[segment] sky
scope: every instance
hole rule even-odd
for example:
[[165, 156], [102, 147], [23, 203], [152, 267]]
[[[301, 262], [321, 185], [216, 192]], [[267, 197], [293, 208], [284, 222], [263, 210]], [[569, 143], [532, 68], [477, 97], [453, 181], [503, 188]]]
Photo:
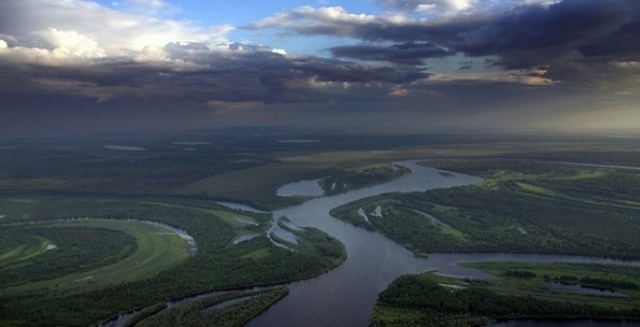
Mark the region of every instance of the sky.
[[0, 135], [33, 135], [174, 130], [234, 126], [265, 126], [328, 129], [403, 131], [449, 131], [545, 128], [558, 129], [640, 129], [640, 0], [271, 0], [220, 1], [184, 0], [0, 0]]

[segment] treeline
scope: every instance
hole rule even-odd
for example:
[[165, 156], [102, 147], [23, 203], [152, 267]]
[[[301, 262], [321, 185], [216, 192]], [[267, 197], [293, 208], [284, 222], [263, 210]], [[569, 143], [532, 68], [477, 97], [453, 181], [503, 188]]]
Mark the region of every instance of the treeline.
[[409, 173], [411, 171], [407, 168], [390, 164], [378, 164], [344, 169], [334, 173], [320, 180], [319, 184], [327, 195], [333, 195], [377, 184], [397, 178]]
[[[264, 149], [251, 145], [249, 151], [224, 145], [225, 149], [212, 151], [213, 144], [207, 146], [208, 150], [202, 149], [192, 152], [152, 145], [147, 151], [119, 151], [102, 149], [105, 144], [95, 143], [90, 149], [65, 145], [68, 150], [25, 147], [19, 150], [3, 152], [3, 159], [0, 168], [0, 194], [16, 194], [16, 192], [37, 196], [57, 194], [80, 195], [92, 194], [99, 195], [167, 195], [179, 187], [200, 179], [229, 171], [242, 169], [262, 164]], [[252, 152], [252, 155], [245, 155], [242, 160], [238, 160], [237, 152]], [[203, 155], [202, 150], [216, 155]]]
[[426, 166], [444, 170], [452, 171], [477, 176], [488, 178], [492, 177], [498, 172], [515, 172], [524, 175], [544, 175], [548, 177], [560, 177], [575, 176], [583, 167], [560, 164], [547, 163], [540, 161], [526, 159], [522, 160], [518, 159], [477, 159], [473, 160], [430, 160], [419, 163]]
[[522, 278], [526, 278], [528, 279], [537, 277], [537, 274], [531, 271], [521, 270], [507, 270], [504, 274], [505, 276], [510, 277]]
[[[207, 326], [232, 327], [241, 326], [287, 294], [289, 290], [285, 287], [279, 287], [270, 289], [248, 292], [232, 292], [193, 301], [171, 309], [165, 310], [146, 319], [135, 325], [137, 327], [161, 327], [188, 326], [192, 327]], [[234, 301], [238, 301], [222, 309], [216, 309], [217, 305], [225, 304]]]
[[158, 303], [154, 305], [149, 306], [141, 310], [128, 320], [126, 322], [123, 327], [133, 327], [144, 320], [156, 314], [161, 311], [166, 309], [168, 307], [166, 303], [162, 302], [163, 303]]
[[638, 289], [638, 285], [634, 282], [600, 277], [592, 277], [588, 276], [580, 277], [572, 275], [562, 275], [558, 276], [548, 275], [544, 275], [545, 281], [554, 282], [559, 282], [567, 284], [578, 284], [582, 286], [594, 288], [600, 288], [621, 289], [634, 290]]
[[[452, 325], [453, 320], [457, 326], [475, 326], [478, 322], [493, 319], [526, 318], [613, 318], [617, 319], [634, 318], [640, 318], [640, 308], [622, 309], [573, 304], [569, 302], [548, 301], [530, 297], [523, 297], [499, 295], [490, 291], [474, 287], [458, 290], [443, 287], [424, 276], [407, 275], [399, 278], [380, 294], [372, 319], [372, 326], [440, 326]], [[399, 310], [406, 311], [407, 315], [396, 315]]]

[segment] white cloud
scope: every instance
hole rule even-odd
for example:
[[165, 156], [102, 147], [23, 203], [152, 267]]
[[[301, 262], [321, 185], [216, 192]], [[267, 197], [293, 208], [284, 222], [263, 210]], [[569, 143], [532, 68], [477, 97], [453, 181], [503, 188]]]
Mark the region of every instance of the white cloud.
[[437, 9], [437, 5], [433, 4], [419, 4], [415, 9], [416, 12], [426, 12], [433, 11]]
[[168, 5], [165, 1], [161, 0], [128, 0], [126, 1], [134, 5], [145, 6], [153, 8], [160, 8], [168, 6]]
[[380, 15], [374, 15], [361, 13], [357, 14], [348, 12], [344, 8], [339, 6], [315, 8], [308, 6], [303, 6], [289, 11], [278, 13], [257, 22], [252, 23], [248, 27], [255, 30], [270, 28], [280, 28], [289, 29], [302, 34], [330, 34], [336, 36], [352, 36], [357, 28], [366, 24], [395, 25], [407, 24], [420, 22], [421, 20], [408, 17], [402, 14], [392, 13]]
[[[225, 50], [229, 42], [226, 35], [235, 27], [228, 25], [216, 26], [205, 28], [187, 22], [168, 19], [160, 19], [140, 14], [110, 9], [92, 1], [74, 0], [33, 0], [31, 1], [0, 2], [0, 11], [11, 12], [13, 21], [20, 23], [4, 26], [0, 24], [2, 39], [18, 52], [30, 52], [32, 59], [36, 52], [40, 57], [51, 56], [47, 59], [41, 58], [45, 62], [51, 63], [57, 59], [68, 57], [88, 58], [109, 57], [140, 57], [160, 59], [164, 58], [159, 49], [171, 42], [198, 42], [208, 44], [211, 50]], [[167, 6], [163, 0], [129, 0], [129, 2], [153, 8], [161, 8]], [[8, 40], [18, 40], [9, 44]]]
[[333, 24], [337, 23], [360, 24], [376, 21], [377, 17], [373, 15], [359, 14], [348, 13], [344, 8], [339, 6], [315, 8], [308, 6], [304, 6], [285, 12], [275, 14], [260, 21], [254, 23], [250, 26], [255, 29], [277, 27], [291, 27], [308, 24]]
[[54, 28], [49, 28], [48, 30], [35, 32], [34, 34], [41, 36], [45, 40], [53, 47], [55, 51], [59, 51], [68, 55], [73, 56], [91, 58], [97, 58], [106, 56], [104, 49], [100, 48], [95, 40], [82, 35], [75, 31], [60, 31]]
[[394, 11], [413, 12], [417, 12], [421, 13], [428, 12], [440, 12], [449, 14], [470, 9], [479, 1], [476, 0], [377, 0], [376, 3], [384, 8]]

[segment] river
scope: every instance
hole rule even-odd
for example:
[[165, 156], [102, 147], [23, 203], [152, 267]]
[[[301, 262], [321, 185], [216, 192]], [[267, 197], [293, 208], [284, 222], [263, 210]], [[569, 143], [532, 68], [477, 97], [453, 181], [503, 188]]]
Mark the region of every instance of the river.
[[[640, 265], [638, 261], [624, 261], [612, 259], [562, 255], [498, 253], [430, 253], [428, 259], [418, 258], [402, 246], [378, 233], [359, 228], [331, 217], [328, 212], [333, 208], [363, 198], [386, 193], [425, 191], [431, 189], [453, 187], [481, 183], [483, 178], [456, 173], [444, 176], [440, 170], [421, 166], [412, 161], [395, 163], [408, 168], [413, 172], [395, 180], [341, 194], [316, 198], [302, 204], [273, 212], [274, 223], [269, 233], [277, 229], [276, 219], [286, 215], [294, 225], [305, 227], [315, 227], [334, 237], [344, 244], [348, 258], [340, 265], [332, 270], [317, 277], [289, 284], [290, 293], [258, 316], [247, 323], [246, 327], [285, 326], [303, 326], [310, 327], [333, 326], [367, 326], [379, 293], [398, 277], [405, 274], [413, 274], [436, 269], [442, 274], [461, 277], [482, 278], [496, 278], [491, 275], [475, 269], [458, 266], [459, 262], [503, 261], [526, 262], [572, 262]], [[246, 206], [230, 203], [220, 203], [241, 210], [256, 210]], [[529, 326], [545, 326], [528, 320]], [[508, 326], [519, 326], [517, 322], [508, 322]], [[119, 325], [124, 321], [120, 318], [114, 325]], [[632, 326], [624, 323], [615, 326]], [[596, 321], [594, 326], [610, 326], [600, 325]]]
[[413, 173], [389, 182], [333, 196], [317, 198], [296, 206], [273, 212], [275, 219], [286, 215], [294, 224], [305, 227], [310, 226], [323, 230], [343, 243], [347, 252], [347, 260], [335, 269], [318, 277], [290, 284], [290, 294], [244, 326], [251, 327], [278, 326], [367, 326], [379, 292], [383, 291], [391, 282], [401, 275], [437, 269], [442, 274], [464, 277], [489, 278], [494, 277], [479, 270], [457, 266], [458, 262], [498, 261], [549, 262], [559, 261], [612, 263], [640, 265], [639, 262], [624, 262], [613, 259], [558, 255], [497, 253], [433, 253], [426, 259], [417, 258], [407, 249], [378, 233], [359, 228], [331, 217], [328, 212], [333, 208], [359, 199], [384, 193], [421, 191], [480, 183], [482, 178], [456, 173], [451, 176], [443, 176], [440, 170], [421, 166], [412, 161], [396, 163], [409, 168]]

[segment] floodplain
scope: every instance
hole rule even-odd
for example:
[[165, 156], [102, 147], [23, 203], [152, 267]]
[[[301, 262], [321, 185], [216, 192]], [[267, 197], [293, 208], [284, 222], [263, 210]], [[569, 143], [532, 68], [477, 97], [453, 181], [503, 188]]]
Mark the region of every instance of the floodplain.
[[[640, 156], [635, 138], [613, 138], [608, 136], [458, 135], [317, 135], [228, 130], [211, 133], [159, 136], [97, 137], [90, 139], [2, 139], [0, 173], [0, 324], [10, 326], [82, 326], [105, 323], [112, 317], [134, 310], [129, 326], [154, 325], [153, 319], [190, 312], [192, 321], [240, 327], [269, 307], [287, 303], [290, 282], [315, 278], [328, 280], [347, 271], [333, 268], [356, 263], [358, 240], [347, 241], [336, 228], [354, 228], [384, 235], [385, 242], [390, 239], [413, 253], [417, 267], [427, 267], [431, 256], [445, 252], [481, 252], [542, 253], [639, 259], [640, 171], [617, 166], [640, 166]], [[501, 294], [508, 288], [515, 296], [530, 296], [567, 304], [565, 309], [576, 313], [574, 306], [612, 307], [616, 314], [603, 313], [597, 317], [638, 319], [638, 292], [618, 287], [637, 285], [637, 267], [566, 266], [562, 264], [511, 264], [502, 262], [471, 265], [501, 278], [490, 282], [476, 280], [469, 284], [432, 274], [414, 278]], [[439, 178], [453, 180], [458, 173], [483, 178], [482, 184], [368, 196], [332, 209], [331, 214], [353, 225], [282, 217], [270, 214], [325, 198], [346, 199], [353, 194], [412, 176], [410, 171], [395, 163], [404, 160], [417, 160], [424, 166], [440, 169]], [[372, 325], [398, 326], [435, 308], [408, 308], [389, 305], [384, 291], [374, 311], [375, 298], [364, 300], [359, 316], [372, 316]], [[608, 287], [625, 296], [604, 298], [546, 288], [560, 275], [575, 276], [574, 285]], [[280, 186], [312, 179], [323, 189], [323, 195], [278, 196]], [[153, 221], [181, 229], [193, 237], [198, 251], [190, 252], [190, 244], [173, 231], [143, 221]], [[167, 300], [212, 293], [179, 309], [167, 308]], [[263, 210], [254, 212], [226, 207], [225, 202], [244, 204]], [[465, 321], [489, 321], [513, 315], [486, 314]], [[518, 314], [517, 318], [536, 318], [546, 315], [532, 312]], [[587, 315], [571, 314], [571, 318], [592, 318]], [[281, 140], [311, 140], [315, 142], [285, 142]], [[391, 280], [379, 284], [381, 292]]]

